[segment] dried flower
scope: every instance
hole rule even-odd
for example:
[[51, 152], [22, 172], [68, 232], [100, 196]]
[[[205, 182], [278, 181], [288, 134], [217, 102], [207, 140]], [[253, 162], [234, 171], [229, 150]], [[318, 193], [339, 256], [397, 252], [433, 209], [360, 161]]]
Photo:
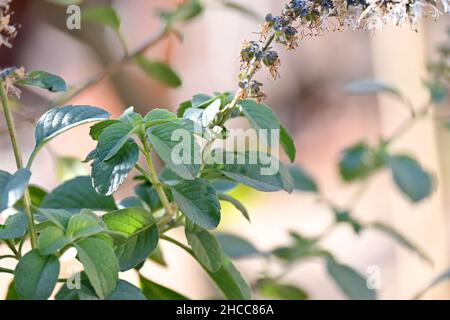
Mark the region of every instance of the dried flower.
[[10, 24], [11, 13], [9, 12], [11, 0], [0, 0], [0, 47], [3, 45], [9, 48], [13, 47], [12, 46], [11, 41], [17, 34], [17, 30], [15, 26]]
[[[255, 92], [252, 88], [252, 80], [254, 75], [263, 65], [267, 67], [271, 75], [274, 79], [279, 76], [278, 69], [281, 63], [278, 54], [270, 46], [274, 41], [283, 45], [289, 50], [295, 49], [298, 45], [298, 41], [306, 36], [315, 36], [331, 30], [360, 29], [370, 31], [382, 29], [385, 24], [392, 24], [400, 26], [410, 25], [413, 30], [417, 30], [420, 19], [427, 16], [435, 18], [445, 13], [450, 13], [450, 0], [290, 0], [279, 16], [267, 14], [261, 29], [259, 41], [245, 42], [241, 51], [242, 69], [240, 76], [240, 87], [239, 98], [255, 97]], [[257, 95], [259, 100], [266, 95], [260, 90], [262, 85], [258, 85]]]
[[26, 75], [24, 67], [11, 67], [0, 70], [0, 77], [3, 82], [5, 86], [5, 89], [8, 95], [11, 96], [15, 97], [19, 99], [21, 94], [21, 92], [19, 88], [15, 86], [15, 83], [25, 78]]

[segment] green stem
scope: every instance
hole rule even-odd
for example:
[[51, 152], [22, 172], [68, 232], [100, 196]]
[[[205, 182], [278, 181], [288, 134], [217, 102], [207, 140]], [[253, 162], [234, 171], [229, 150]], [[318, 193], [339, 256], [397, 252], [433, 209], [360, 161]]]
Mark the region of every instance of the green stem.
[[[16, 162], [17, 169], [23, 169], [23, 162], [15, 128], [14, 121], [9, 104], [5, 88], [4, 81], [0, 78], [0, 98], [4, 113], [7, 126]], [[37, 247], [37, 235], [33, 216], [31, 210], [31, 202], [29, 192], [27, 187], [23, 195], [24, 209], [29, 221], [29, 230], [32, 247], [35, 248]]]
[[15, 128], [14, 121], [11, 110], [9, 104], [5, 87], [4, 81], [0, 77], [0, 96], [4, 114], [5, 120], [7, 125], [10, 138], [14, 154], [17, 167], [19, 169], [23, 168], [23, 164], [22, 157], [19, 144], [18, 142], [17, 135]]
[[353, 210], [360, 201], [367, 191], [370, 185], [372, 176], [369, 176], [362, 183], [353, 195], [351, 196], [349, 200], [344, 207], [344, 209]]
[[14, 274], [14, 270], [9, 269], [0, 267], [0, 273], [5, 273]]
[[21, 257], [21, 256], [20, 252], [16, 249], [14, 245], [11, 241], [8, 240], [6, 241], [5, 242], [10, 250], [12, 251], [17, 259], [20, 259]]
[[42, 146], [40, 146], [35, 148], [34, 148], [32, 152], [26, 165], [26, 168], [31, 169], [31, 167], [36, 157], [40, 150], [41, 150]]
[[132, 62], [133, 62], [136, 57], [145, 53], [149, 49], [158, 43], [168, 35], [172, 32], [170, 28], [163, 28], [155, 34], [140, 47], [133, 52], [129, 54], [125, 42], [125, 40], [122, 35], [119, 35], [119, 39], [124, 47], [126, 53], [124, 57], [119, 61], [109, 66], [103, 71], [96, 75], [92, 78], [86, 82], [79, 88], [75, 90], [71, 93], [62, 97], [62, 99], [58, 99], [51, 104], [62, 104], [72, 99], [88, 89], [92, 87], [107, 77], [114, 74], [123, 67]]
[[385, 145], [388, 146], [398, 139], [411, 129], [416, 122], [427, 115], [429, 110], [431, 106], [432, 105], [428, 104], [417, 112], [416, 111], [415, 115], [410, 117], [401, 124], [388, 139], [385, 140]]
[[165, 215], [160, 219], [166, 223], [171, 220], [175, 216], [176, 210], [173, 209], [161, 183], [158, 177], [158, 174], [154, 165], [151, 155], [151, 148], [146, 138], [142, 139], [142, 141], [144, 154], [149, 172], [143, 175], [150, 180], [156, 191], [165, 210]]
[[169, 242], [170, 242], [175, 245], [181, 248], [191, 255], [193, 257], [196, 259], [196, 258], [192, 250], [187, 246], [178, 241], [177, 240], [167, 236], [168, 235], [161, 235], [160, 238]]
[[19, 254], [22, 255], [22, 250], [26, 240], [26, 239], [25, 235], [20, 241], [18, 249]]
[[4, 256], [0, 256], [0, 260], [5, 259], [16, 259], [18, 258], [14, 255], [2, 255]]

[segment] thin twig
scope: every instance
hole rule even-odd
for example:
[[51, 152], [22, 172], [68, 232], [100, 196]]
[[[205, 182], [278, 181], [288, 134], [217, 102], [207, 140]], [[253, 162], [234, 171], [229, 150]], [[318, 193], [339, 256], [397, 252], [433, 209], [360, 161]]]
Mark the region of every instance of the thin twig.
[[14, 274], [14, 270], [9, 269], [1, 267], [0, 268], [0, 273], [5, 273]]
[[[73, 99], [92, 87], [107, 77], [112, 75], [118, 71], [126, 65], [132, 62], [135, 58], [144, 53], [149, 49], [155, 45], [160, 41], [166, 37], [171, 33], [171, 29], [164, 27], [137, 49], [131, 53], [126, 55], [120, 60], [110, 65], [106, 69], [95, 75], [90, 79], [85, 82], [82, 86], [67, 94], [63, 94], [55, 99], [51, 101], [45, 109], [45, 111], [57, 105], [62, 105]], [[38, 116], [34, 117], [25, 117], [24, 123], [30, 122], [31, 123], [36, 123]], [[1, 130], [0, 134], [3, 133]], [[22, 123], [17, 124], [21, 125]]]
[[[15, 158], [17, 167], [19, 170], [24, 168], [23, 163], [22, 156], [15, 126], [14, 119], [12, 115], [10, 105], [9, 106], [8, 94], [3, 79], [0, 78], [0, 100], [3, 110], [5, 117], [6, 122], [8, 129], [9, 135]], [[28, 187], [24, 191], [23, 200], [24, 206], [24, 210], [28, 218], [29, 226], [29, 230], [32, 247], [35, 248], [37, 247], [37, 236], [34, 219], [33, 215], [31, 211], [31, 200], [29, 192]]]

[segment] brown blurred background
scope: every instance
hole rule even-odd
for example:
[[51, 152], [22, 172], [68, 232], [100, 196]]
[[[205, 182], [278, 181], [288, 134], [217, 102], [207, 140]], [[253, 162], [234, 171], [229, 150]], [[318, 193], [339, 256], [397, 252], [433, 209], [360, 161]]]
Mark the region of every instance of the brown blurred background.
[[[304, 39], [297, 51], [282, 55], [281, 79], [275, 82], [263, 76], [269, 105], [273, 108], [294, 136], [298, 152], [297, 161], [317, 179], [325, 193], [342, 205], [359, 186], [344, 186], [339, 177], [336, 166], [341, 149], [364, 139], [375, 142], [381, 134], [389, 134], [408, 114], [391, 99], [383, 97], [354, 97], [345, 95], [342, 88], [350, 80], [376, 77], [399, 86], [420, 106], [427, 96], [422, 87], [426, 62], [433, 58], [436, 44], [446, 40], [445, 31], [450, 21], [445, 17], [438, 22], [427, 20], [416, 34], [408, 29], [389, 28], [372, 36], [366, 33], [348, 31]], [[431, 122], [424, 121], [394, 146], [399, 150], [416, 154], [425, 166], [440, 178], [437, 194], [416, 206], [410, 205], [399, 193], [385, 174], [377, 175], [356, 210], [357, 217], [364, 221], [380, 220], [395, 225], [432, 255], [436, 263], [432, 269], [413, 255], [405, 252], [384, 236], [368, 231], [357, 237], [347, 226], [340, 227], [327, 238], [324, 244], [342, 261], [353, 266], [365, 275], [369, 266], [380, 266], [382, 273], [380, 298], [408, 299], [429, 281], [433, 275], [448, 267], [450, 254], [448, 236], [449, 197], [448, 134], [435, 128]], [[184, 82], [180, 89], [168, 89], [151, 80], [136, 67], [129, 65], [76, 98], [70, 103], [96, 105], [109, 110], [116, 116], [131, 104], [143, 114], [156, 107], [175, 110], [179, 102], [187, 100], [196, 93], [235, 90], [239, 64], [236, 58], [243, 40], [253, 38], [258, 22], [249, 17], [224, 8], [215, 1], [209, 0], [202, 16], [182, 28], [183, 42], [173, 35], [145, 53], [150, 57], [166, 61], [178, 71]], [[46, 1], [13, 1], [14, 21], [22, 24], [13, 49], [0, 48], [0, 66], [23, 65], [28, 70], [37, 69], [49, 71], [61, 76], [70, 84], [81, 83], [123, 56], [124, 52], [114, 32], [108, 28], [83, 23], [80, 31], [67, 31], [65, 8]], [[233, 231], [251, 240], [261, 249], [269, 249], [288, 241], [288, 230], [296, 230], [306, 235], [318, 235], [332, 222], [333, 216], [310, 195], [277, 193], [268, 195], [246, 190], [241, 194], [253, 218], [251, 226], [232, 210], [227, 209], [221, 229]], [[194, 261], [169, 245], [164, 245], [169, 265], [168, 270], [147, 262], [143, 274], [194, 298], [205, 298], [214, 295], [211, 284]], [[91, 1], [83, 2], [83, 6], [110, 3], [121, 15], [123, 32], [132, 51], [158, 31], [161, 23], [154, 13], [156, 9], [174, 7], [179, 1], [171, 0]], [[58, 137], [38, 158], [32, 180], [50, 190], [58, 183], [54, 170], [56, 155], [72, 156], [82, 159], [93, 147], [86, 126]], [[323, 265], [316, 261], [301, 265], [285, 279], [306, 289], [314, 299], [339, 299], [344, 297], [327, 276]], [[38, 116], [45, 111], [52, 96], [40, 91], [24, 91], [23, 105], [17, 118], [21, 143], [27, 155], [33, 146], [33, 126], [25, 120]], [[14, 161], [2, 118], [0, 124], [0, 169], [14, 171]], [[263, 15], [268, 12], [278, 13], [284, 1], [268, 0], [242, 1], [238, 1]], [[263, 268], [257, 260], [237, 262], [240, 269], [247, 278], [254, 279]], [[450, 298], [450, 288], [443, 284], [428, 294], [427, 298]], [[119, 191], [118, 198], [124, 198], [132, 192], [133, 182], [128, 181]], [[10, 278], [0, 275], [0, 297], [4, 294]], [[132, 281], [137, 279], [130, 272], [124, 276]]]

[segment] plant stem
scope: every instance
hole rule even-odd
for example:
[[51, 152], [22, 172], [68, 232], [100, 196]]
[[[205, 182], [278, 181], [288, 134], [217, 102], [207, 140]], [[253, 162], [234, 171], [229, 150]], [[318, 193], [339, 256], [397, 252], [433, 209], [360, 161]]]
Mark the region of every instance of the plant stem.
[[0, 256], [0, 260], [5, 259], [16, 259], [18, 258], [14, 255], [2, 255], [4, 256]]
[[145, 175], [150, 181], [154, 187], [158, 195], [165, 210], [165, 213], [161, 220], [166, 221], [170, 221], [175, 215], [175, 210], [171, 206], [170, 202], [167, 197], [164, 190], [163, 186], [159, 180], [158, 175], [151, 156], [151, 149], [147, 139], [143, 138], [142, 140], [144, 151], [144, 155], [146, 160], [147, 166], [149, 170], [148, 175]]
[[[384, 140], [384, 146], [388, 147], [411, 129], [418, 120], [428, 115], [428, 112], [433, 104], [429, 103], [418, 111], [416, 112], [412, 112], [410, 117], [401, 124], [399, 126], [390, 137]], [[348, 212], [353, 212], [355, 207], [367, 191], [371, 181], [371, 176], [369, 176], [362, 184], [358, 190], [352, 196], [349, 200], [344, 207], [344, 209], [350, 211]], [[320, 194], [318, 199], [329, 206], [331, 210], [336, 207], [331, 200], [324, 195]], [[334, 229], [338, 223], [334, 223], [321, 234], [320, 239], [327, 237]]]
[[23, 168], [23, 162], [19, 144], [18, 142], [17, 135], [15, 128], [14, 121], [11, 110], [9, 104], [5, 87], [4, 81], [0, 78], [0, 95], [1, 101], [3, 108], [4, 115], [8, 130], [13, 150], [17, 167], [19, 169]]
[[[126, 53], [122, 59], [117, 62], [110, 65], [104, 70], [94, 76], [83, 84], [78, 88], [69, 93], [64, 94], [53, 100], [49, 104], [47, 109], [54, 107], [56, 105], [61, 105], [66, 103], [70, 100], [76, 97], [85, 91], [89, 89], [105, 78], [113, 74], [132, 61], [138, 56], [145, 53], [149, 49], [155, 45], [161, 40], [168, 36], [172, 31], [170, 28], [166, 28], [164, 27], [149, 39], [140, 47], [131, 53]], [[22, 115], [25, 121], [23, 122], [30, 122], [34, 124], [36, 120], [36, 116], [28, 116]], [[123, 38], [119, 40], [123, 43]], [[0, 133], [2, 133], [1, 129]]]
[[175, 239], [172, 238], [167, 236], [168, 235], [161, 235], [160, 238], [167, 241], [172, 243], [186, 251], [188, 253], [196, 259], [196, 258], [192, 250], [188, 247]]
[[[65, 96], [64, 96], [62, 100], [58, 100], [58, 104], [62, 104], [72, 99], [93, 86], [108, 76], [112, 75], [119, 70], [124, 66], [131, 62], [138, 56], [142, 54], [168, 35], [172, 30], [169, 28], [163, 28], [155, 34], [140, 47], [131, 53], [126, 53], [124, 57], [119, 61], [107, 67], [105, 70], [94, 76], [90, 79], [83, 85], [70, 94]], [[123, 35], [120, 40], [124, 46], [124, 48], [127, 52], [126, 46], [124, 42]]]
[[22, 257], [20, 253], [15, 247], [13, 243], [9, 240], [6, 240], [5, 242], [10, 250], [12, 251], [17, 259], [20, 259]]
[[[19, 144], [18, 141], [14, 121], [9, 104], [5, 87], [4, 81], [0, 78], [0, 98], [4, 113], [7, 126], [16, 162], [17, 169], [23, 169], [23, 162]], [[26, 187], [23, 198], [24, 206], [25, 213], [27, 214], [29, 222], [29, 230], [32, 247], [35, 248], [37, 247], [37, 235], [33, 215], [31, 211], [31, 202], [29, 192]]]
[[426, 116], [431, 106], [432, 105], [428, 104], [417, 112], [416, 111], [415, 115], [410, 117], [401, 124], [388, 139], [385, 140], [386, 147], [387, 146], [391, 144], [396, 140], [398, 139], [404, 134], [415, 124], [417, 120], [422, 118]]
[[14, 274], [14, 270], [9, 269], [0, 267], [0, 273], [5, 273]]

